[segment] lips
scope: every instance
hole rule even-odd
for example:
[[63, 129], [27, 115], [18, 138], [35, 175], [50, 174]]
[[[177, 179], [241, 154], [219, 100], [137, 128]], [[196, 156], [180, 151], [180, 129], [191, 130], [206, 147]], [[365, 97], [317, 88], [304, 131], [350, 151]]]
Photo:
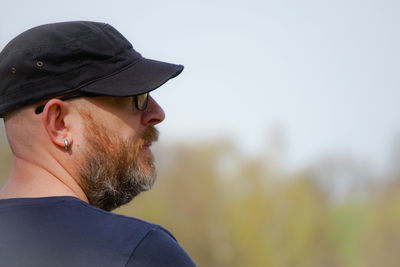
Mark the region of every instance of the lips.
[[150, 150], [151, 147], [153, 142], [156, 142], [158, 139], [158, 134], [159, 136], [157, 129], [153, 126], [149, 126], [145, 131], [139, 143], [143, 145], [138, 146], [143, 150]]
[[146, 144], [142, 145], [142, 149], [146, 150], [150, 149], [150, 148], [152, 144], [151, 142], [149, 143], [144, 143]]

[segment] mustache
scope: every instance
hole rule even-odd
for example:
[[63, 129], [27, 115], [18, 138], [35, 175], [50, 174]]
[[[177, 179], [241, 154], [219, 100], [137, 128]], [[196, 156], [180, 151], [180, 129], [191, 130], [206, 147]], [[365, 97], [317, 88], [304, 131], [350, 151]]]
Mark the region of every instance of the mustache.
[[159, 131], [153, 126], [148, 126], [144, 132], [141, 138], [138, 139], [135, 143], [136, 150], [140, 149], [142, 146], [158, 141], [159, 135]]
[[159, 131], [153, 126], [149, 126], [145, 131], [142, 138], [145, 144], [148, 143], [150, 143], [158, 141], [159, 135]]

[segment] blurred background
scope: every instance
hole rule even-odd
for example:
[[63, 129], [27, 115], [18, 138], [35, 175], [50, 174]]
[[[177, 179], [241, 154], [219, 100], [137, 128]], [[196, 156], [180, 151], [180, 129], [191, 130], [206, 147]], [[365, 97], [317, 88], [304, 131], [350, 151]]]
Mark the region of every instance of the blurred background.
[[[400, 232], [400, 76], [398, 72], [400, 65], [400, 2], [387, 0], [305, 0], [269, 1], [265, 0], [141, 1], [49, 1], [29, 1], [15, 0], [2, 5], [0, 12], [0, 48], [22, 31], [41, 24], [71, 20], [89, 20], [107, 22], [124, 34], [145, 57], [182, 64], [186, 67], [182, 74], [154, 92], [153, 96], [165, 110], [167, 118], [160, 126], [161, 138], [154, 148], [159, 174], [156, 186], [116, 212], [160, 224], [170, 230], [199, 266], [261, 266], [265, 267], [362, 266], [399, 266]], [[11, 155], [1, 124], [0, 135], [0, 186], [6, 182], [10, 171]]]

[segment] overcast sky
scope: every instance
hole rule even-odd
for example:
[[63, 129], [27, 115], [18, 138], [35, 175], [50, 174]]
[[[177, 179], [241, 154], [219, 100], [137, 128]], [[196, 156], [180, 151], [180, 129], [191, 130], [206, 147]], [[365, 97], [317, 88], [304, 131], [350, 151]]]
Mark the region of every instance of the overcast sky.
[[185, 65], [184, 73], [153, 94], [166, 111], [167, 119], [160, 128], [162, 135], [161, 141], [176, 140], [196, 141], [216, 136], [228, 136], [248, 153], [261, 153], [267, 148], [269, 135], [280, 132], [285, 137], [289, 162], [295, 166], [300, 166], [326, 154], [344, 153], [381, 164], [387, 161], [392, 146], [400, 134], [400, 77], [399, 73], [400, 57], [400, 2], [383, 0], [288, 1], [236, 0], [193, 1], [187, 0], [149, 1], [27, 1], [3, 1], [0, 10], [0, 48], [4, 47], [9, 40], [28, 28], [46, 23], [70, 20], [89, 20], [106, 22], [114, 26], [130, 40], [136, 50], [146, 57]]

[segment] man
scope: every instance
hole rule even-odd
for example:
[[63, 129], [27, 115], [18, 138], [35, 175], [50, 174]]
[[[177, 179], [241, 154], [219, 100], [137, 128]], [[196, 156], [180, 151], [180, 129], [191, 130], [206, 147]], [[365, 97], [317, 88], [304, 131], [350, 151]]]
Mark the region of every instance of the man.
[[157, 225], [108, 212], [130, 201], [141, 192], [150, 189], [156, 177], [153, 159], [150, 148], [157, 139], [158, 133], [154, 126], [164, 120], [164, 112], [148, 93], [181, 73], [183, 66], [143, 58], [121, 34], [108, 24], [81, 21], [42, 25], [24, 32], [11, 41], [0, 54], [0, 114], [4, 119], [7, 136], [13, 155], [13, 163], [10, 179], [0, 192], [0, 266], [8, 266], [184, 266], [194, 266], [193, 262], [168, 231]]

